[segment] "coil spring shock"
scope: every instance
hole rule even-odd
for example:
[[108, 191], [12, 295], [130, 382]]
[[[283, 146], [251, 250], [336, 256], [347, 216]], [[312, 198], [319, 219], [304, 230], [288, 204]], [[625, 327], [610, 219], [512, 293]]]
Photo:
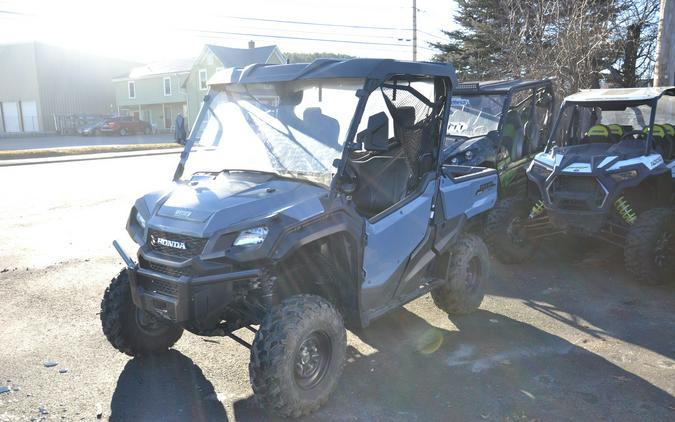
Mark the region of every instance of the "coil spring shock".
[[625, 198], [622, 196], [615, 201], [615, 207], [618, 213], [625, 222], [632, 225], [635, 221], [637, 219], [637, 215], [634, 211], [631, 206]]
[[544, 213], [544, 204], [542, 200], [538, 200], [533, 206], [529, 215], [529, 219], [532, 219], [537, 217]]

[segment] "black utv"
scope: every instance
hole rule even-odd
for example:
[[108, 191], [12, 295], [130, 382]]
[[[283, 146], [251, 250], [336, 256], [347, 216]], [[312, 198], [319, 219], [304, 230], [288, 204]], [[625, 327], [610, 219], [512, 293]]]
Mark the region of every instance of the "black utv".
[[[127, 267], [113, 279], [103, 297], [100, 314], [104, 333], [114, 348], [132, 356], [166, 351], [187, 331], [200, 336], [228, 336], [252, 350], [248, 374], [259, 404], [280, 415], [297, 417], [314, 411], [327, 400], [341, 374], [346, 354], [346, 327], [361, 327], [429, 291], [437, 307], [449, 313], [468, 313], [480, 305], [489, 268], [485, 244], [465, 229], [496, 203], [498, 177], [493, 169], [443, 164], [441, 152], [455, 78], [452, 65], [368, 59], [318, 60], [310, 64], [258, 65], [221, 71], [209, 81], [211, 87], [184, 150], [171, 186], [138, 199], [130, 213], [126, 230], [138, 246], [135, 259], [114, 242]], [[251, 344], [236, 330], [250, 330], [256, 335]]]
[[528, 200], [500, 201], [490, 213], [495, 217], [490, 243], [497, 256], [507, 262], [519, 262], [529, 257], [540, 239], [560, 234], [595, 237], [609, 244], [623, 249], [626, 267], [639, 282], [657, 284], [675, 279], [675, 214], [672, 209], [675, 190], [674, 139], [671, 134], [671, 125], [675, 119], [675, 87], [586, 90], [565, 98], [546, 149], [535, 157], [528, 169]]
[[490, 167], [497, 170], [500, 178], [500, 197], [504, 198], [516, 195], [524, 195], [526, 184], [525, 170], [534, 155], [542, 151], [548, 138], [553, 120], [555, 101], [552, 79], [542, 80], [517, 80], [466, 82], [461, 83], [454, 89], [444, 150], [445, 161], [449, 164]]

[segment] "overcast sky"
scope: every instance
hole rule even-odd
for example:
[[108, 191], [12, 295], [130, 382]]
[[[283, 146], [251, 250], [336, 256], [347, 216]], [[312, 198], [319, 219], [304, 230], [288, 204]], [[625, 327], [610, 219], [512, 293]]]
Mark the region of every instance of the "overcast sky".
[[[0, 43], [37, 40], [107, 56], [146, 62], [173, 57], [189, 57], [197, 54], [204, 42], [244, 48], [249, 40], [255, 40], [257, 45], [277, 44], [282, 51], [303, 52], [327, 51], [366, 57], [412, 58], [412, 0], [286, 0], [282, 1], [244, 0], [240, 1], [170, 0], [157, 1], [135, 0], [0, 0]], [[434, 54], [427, 42], [442, 40], [441, 29], [451, 29], [455, 4], [454, 0], [418, 0], [418, 60], [427, 60]], [[296, 23], [272, 22], [267, 20], [292, 21]], [[316, 40], [301, 40], [296, 38], [311, 38]], [[345, 42], [331, 42], [326, 40], [349, 41]]]

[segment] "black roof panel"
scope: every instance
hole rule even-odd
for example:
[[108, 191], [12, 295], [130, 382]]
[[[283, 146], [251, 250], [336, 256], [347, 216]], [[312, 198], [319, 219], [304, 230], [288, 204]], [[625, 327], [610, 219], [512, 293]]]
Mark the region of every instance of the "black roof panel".
[[475, 93], [485, 93], [506, 94], [511, 90], [517, 88], [523, 88], [528, 86], [547, 85], [552, 84], [552, 80], [548, 79], [540, 80], [524, 80], [519, 79], [515, 80], [504, 80], [482, 81], [472, 81], [460, 82], [453, 91], [458, 94]]
[[351, 59], [347, 60], [319, 59], [307, 64], [263, 65], [251, 65], [244, 68], [229, 68], [214, 75], [209, 81], [210, 85], [245, 83], [279, 82], [306, 79], [347, 78], [364, 78], [380, 80], [385, 80], [397, 74], [446, 77], [451, 79], [452, 86], [456, 86], [456, 78], [454, 68], [451, 64], [442, 63], [398, 61], [391, 59]]

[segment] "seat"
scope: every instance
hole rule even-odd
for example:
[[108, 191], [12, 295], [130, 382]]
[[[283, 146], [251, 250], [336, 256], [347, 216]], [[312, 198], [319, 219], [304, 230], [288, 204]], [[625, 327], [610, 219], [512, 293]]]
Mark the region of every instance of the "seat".
[[505, 115], [504, 122], [502, 129], [502, 144], [510, 154], [511, 160], [515, 161], [522, 157], [525, 138], [524, 135], [524, 130], [520, 116], [516, 110], [511, 110]]
[[618, 124], [608, 124], [607, 127], [612, 135], [613, 135], [619, 140], [623, 137], [624, 131], [624, 127]]
[[407, 164], [403, 149], [399, 146], [383, 155], [372, 156], [363, 160], [350, 162], [350, 166], [357, 178], [357, 190], [353, 193], [352, 198], [357, 208], [367, 217], [371, 217], [383, 211], [403, 199], [406, 194], [410, 170]]
[[666, 136], [670, 138], [670, 142], [673, 147], [670, 158], [666, 158], [666, 160], [675, 158], [675, 126], [672, 126], [674, 125], [667, 123], [663, 123], [665, 124], [661, 124], [661, 125], [664, 129], [666, 133]]
[[318, 140], [325, 145], [334, 148], [338, 149], [338, 138], [340, 129], [338, 120], [323, 114], [321, 108], [317, 107], [309, 107], [303, 111], [303, 122], [306, 133]]
[[[654, 124], [652, 133], [654, 142], [654, 149], [660, 154], [661, 154], [664, 161], [670, 160], [673, 153], [675, 147], [673, 139], [668, 133], [666, 128], [662, 125], [658, 124]], [[649, 131], [649, 127], [644, 127], [643, 132], [646, 136]]]
[[585, 143], [613, 143], [615, 140], [613, 135], [608, 126], [601, 124], [598, 124], [591, 126], [585, 134], [582, 141]]

